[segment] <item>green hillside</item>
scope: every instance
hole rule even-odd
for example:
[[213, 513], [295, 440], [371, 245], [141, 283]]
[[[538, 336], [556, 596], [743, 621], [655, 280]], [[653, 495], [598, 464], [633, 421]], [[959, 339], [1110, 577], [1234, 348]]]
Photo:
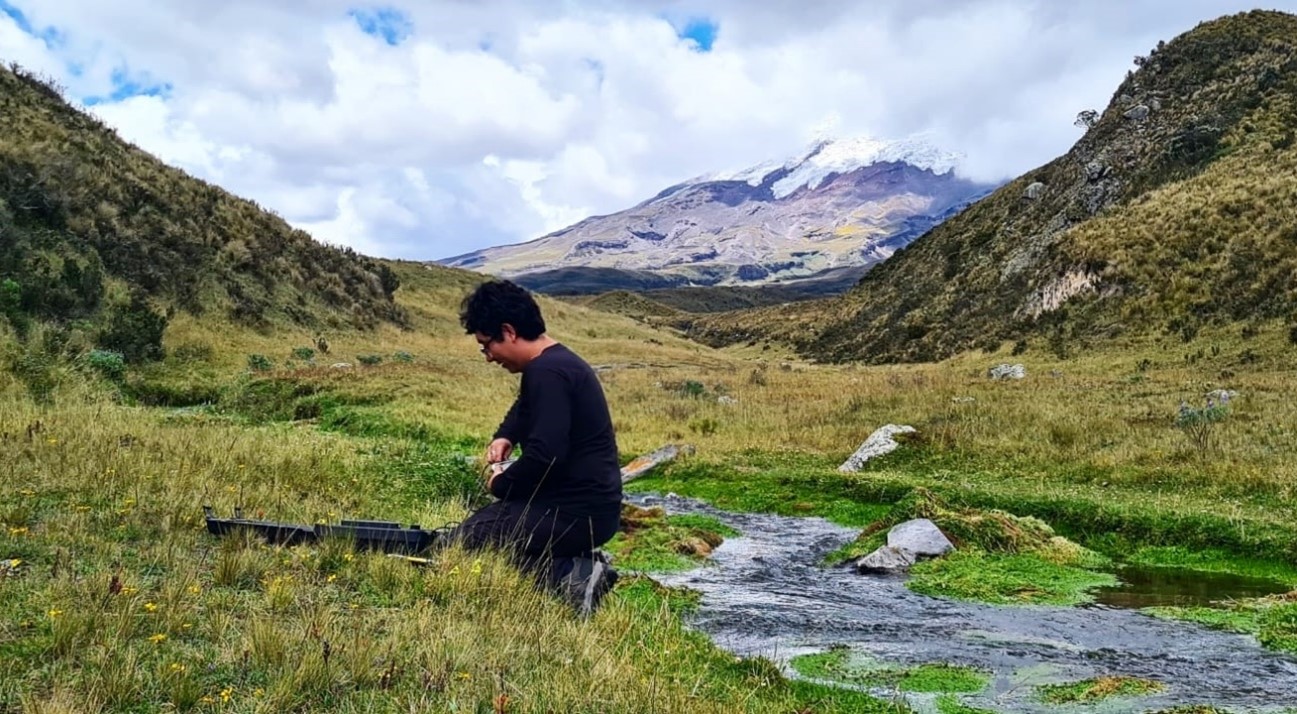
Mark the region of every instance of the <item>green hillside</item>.
[[261, 327], [281, 322], [311, 328], [372, 327], [382, 322], [405, 324], [407, 315], [391, 299], [399, 283], [389, 268], [349, 251], [324, 246], [261, 207], [175, 169], [119, 138], [111, 129], [63, 101], [57, 87], [16, 67], [0, 70], [0, 236], [0, 310], [19, 334], [33, 321], [54, 321], [89, 341], [112, 339], [113, 325], [147, 323], [153, 333], [169, 313], [215, 311], [247, 326]]
[[926, 361], [1011, 340], [1046, 341], [1058, 347], [1136, 333], [1172, 333], [1188, 340], [1203, 326], [1292, 317], [1297, 304], [1297, 176], [1297, 17], [1279, 12], [1255, 11], [1207, 22], [1150, 52], [1118, 87], [1108, 107], [1092, 117], [1085, 134], [1066, 155], [1025, 174], [911, 244], [868, 273], [852, 291], [840, 299], [694, 320], [692, 333], [715, 345], [758, 339], [786, 339], [808, 356], [828, 361]]

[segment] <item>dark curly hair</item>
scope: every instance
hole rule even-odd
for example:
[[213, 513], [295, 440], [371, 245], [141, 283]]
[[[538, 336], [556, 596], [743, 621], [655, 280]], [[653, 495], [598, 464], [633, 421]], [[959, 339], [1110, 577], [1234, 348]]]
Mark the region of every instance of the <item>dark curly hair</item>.
[[468, 334], [479, 333], [489, 336], [496, 341], [503, 338], [502, 325], [510, 324], [520, 339], [534, 340], [546, 332], [546, 326], [538, 305], [532, 296], [523, 288], [507, 280], [494, 280], [479, 284], [474, 291], [464, 298], [461, 304], [460, 321]]

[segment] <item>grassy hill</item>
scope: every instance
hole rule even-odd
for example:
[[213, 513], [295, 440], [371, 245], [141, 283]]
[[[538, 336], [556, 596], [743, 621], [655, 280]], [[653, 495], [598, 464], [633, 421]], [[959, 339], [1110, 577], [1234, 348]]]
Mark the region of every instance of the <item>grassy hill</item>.
[[756, 339], [787, 339], [807, 356], [830, 361], [924, 361], [1013, 340], [1050, 344], [1060, 350], [1125, 334], [1162, 333], [1188, 339], [1204, 326], [1293, 318], [1297, 305], [1297, 168], [1297, 17], [1280, 12], [1254, 11], [1208, 22], [1154, 49], [1119, 85], [1108, 107], [1093, 117], [1085, 134], [1067, 154], [1015, 180], [927, 234], [867, 274], [854, 289], [841, 299], [694, 320], [692, 333], [716, 345]]
[[110, 128], [66, 103], [54, 85], [17, 68], [0, 68], [0, 229], [0, 311], [20, 333], [31, 320], [57, 323], [73, 342], [112, 341], [115, 320], [120, 332], [142, 321], [153, 333], [169, 314], [216, 312], [239, 324], [263, 328], [278, 322], [317, 330], [407, 323], [407, 317], [391, 298], [398, 284], [388, 267], [350, 251], [326, 247], [259, 206], [166, 165], [118, 137]]

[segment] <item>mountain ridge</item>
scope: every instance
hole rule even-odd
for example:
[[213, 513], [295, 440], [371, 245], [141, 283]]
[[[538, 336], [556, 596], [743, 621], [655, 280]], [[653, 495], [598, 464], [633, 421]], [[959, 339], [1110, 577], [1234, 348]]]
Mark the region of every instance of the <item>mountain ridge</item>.
[[1252, 11], [1209, 21], [1154, 49], [1118, 86], [1104, 111], [1089, 118], [1087, 131], [1066, 154], [1017, 178], [954, 218], [934, 228], [870, 272], [847, 295], [835, 300], [690, 320], [691, 334], [714, 345], [757, 339], [785, 339], [807, 356], [826, 361], [930, 361], [978, 347], [993, 348], [1006, 340], [1041, 341], [1064, 353], [1068, 344], [1150, 330], [1189, 339], [1204, 324], [1267, 318], [1292, 319], [1297, 306], [1297, 185], [1297, 154], [1293, 148], [1297, 119], [1297, 16], [1275, 11]]
[[30, 320], [53, 320], [91, 340], [117, 314], [148, 320], [179, 310], [195, 314], [218, 309], [235, 322], [257, 328], [280, 322], [310, 329], [408, 324], [408, 315], [391, 299], [400, 282], [388, 266], [353, 251], [323, 245], [260, 206], [165, 164], [122, 138], [100, 121], [65, 102], [59, 87], [16, 66], [0, 69], [0, 118], [5, 132], [0, 145], [0, 232], [6, 239], [0, 258], [4, 320], [21, 334]]
[[[590, 218], [526, 243], [484, 249], [438, 261], [443, 264], [516, 278], [556, 270], [579, 268], [645, 271], [682, 279], [685, 285], [734, 285], [799, 281], [835, 268], [866, 267], [888, 257], [903, 241], [960, 209], [985, 194], [991, 187], [961, 178], [953, 171], [957, 158], [916, 139], [888, 142], [866, 139], [820, 140], [795, 157], [742, 170], [709, 174], [677, 183], [624, 211]], [[606, 285], [611, 289], [636, 286], [632, 283]]]

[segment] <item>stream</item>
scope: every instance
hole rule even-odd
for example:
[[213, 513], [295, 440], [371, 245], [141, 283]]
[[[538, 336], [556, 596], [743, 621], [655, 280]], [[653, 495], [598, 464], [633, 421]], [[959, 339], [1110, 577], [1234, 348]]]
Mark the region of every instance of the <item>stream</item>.
[[[964, 704], [1006, 712], [1061, 712], [1069, 708], [1040, 703], [1034, 685], [1078, 680], [1103, 675], [1127, 675], [1159, 680], [1167, 691], [1135, 700], [1121, 699], [1074, 708], [1086, 712], [1150, 711], [1180, 705], [1207, 704], [1244, 711], [1269, 711], [1297, 704], [1297, 659], [1265, 650], [1251, 637], [1212, 630], [1195, 624], [1162, 620], [1128, 609], [1099, 604], [1077, 607], [983, 605], [923, 596], [905, 589], [903, 576], [861, 576], [850, 569], [819, 567], [824, 555], [856, 537], [857, 531], [821, 519], [726, 512], [683, 497], [633, 494], [627, 500], [643, 506], [662, 505], [671, 513], [698, 513], [713, 516], [741, 532], [714, 550], [711, 564], [681, 573], [653, 575], [655, 580], [701, 592], [701, 604], [689, 621], [722, 647], [739, 655], [768, 657], [786, 669], [791, 658], [841, 645], [883, 662], [905, 665], [939, 662], [976, 667], [992, 673], [989, 686], [978, 695], [960, 695]], [[919, 711], [935, 711], [935, 695], [912, 694], [908, 702]]]

